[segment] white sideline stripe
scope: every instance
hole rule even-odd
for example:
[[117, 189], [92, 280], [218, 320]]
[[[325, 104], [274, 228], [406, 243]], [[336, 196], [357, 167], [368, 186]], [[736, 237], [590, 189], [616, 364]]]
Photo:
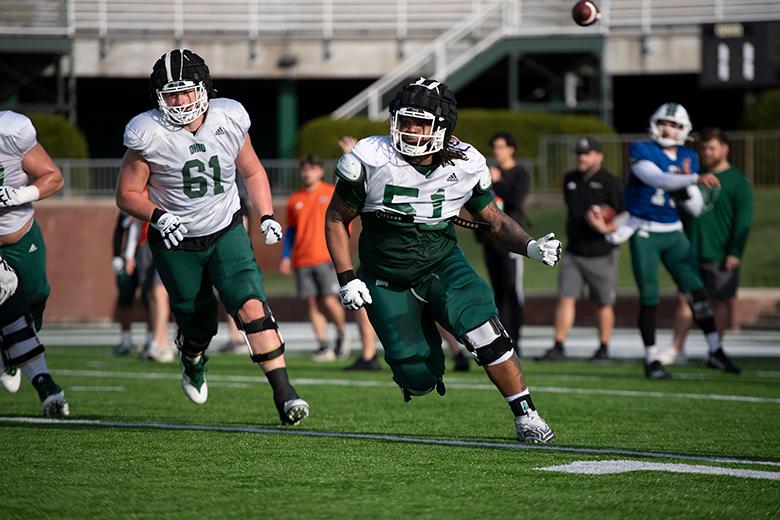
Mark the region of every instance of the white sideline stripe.
[[608, 460], [604, 461], [576, 461], [569, 464], [545, 467], [536, 469], [546, 471], [552, 471], [579, 474], [599, 475], [624, 473], [638, 471], [659, 471], [677, 473], [685, 473], [728, 476], [747, 478], [774, 480], [780, 480], [780, 472], [749, 470], [724, 467], [668, 463], [661, 463], [625, 460]]
[[222, 426], [164, 423], [128, 422], [76, 419], [50, 419], [35, 417], [0, 416], [0, 423], [9, 423], [58, 426], [89, 426], [109, 428], [132, 428], [143, 429], [265, 434], [309, 437], [383, 441], [389, 442], [476, 448], [493, 448], [515, 450], [535, 450], [565, 453], [603, 455], [616, 455], [660, 459], [684, 460], [715, 463], [758, 465], [780, 467], [780, 462], [720, 457], [713, 457], [619, 449], [578, 448], [548, 445], [535, 445], [518, 443], [486, 442], [423, 438], [385, 434], [367, 434], [309, 430], [264, 428], [248, 426]]
[[121, 386], [68, 386], [67, 389], [70, 392], [125, 392], [125, 387]]
[[[574, 388], [551, 386], [533, 386], [531, 391], [567, 394], [619, 396], [618, 397], [695, 399], [717, 401], [743, 402], [771, 404], [780, 404], [780, 398], [711, 394], [681, 393], [669, 392]], [[180, 374], [146, 372], [132, 372], [89, 370], [67, 370], [57, 370], [58, 376], [160, 380], [180, 380]], [[395, 383], [389, 382], [334, 379], [297, 378], [292, 380], [293, 384], [302, 386], [311, 385], [396, 388]], [[267, 384], [267, 379], [257, 376], [241, 376], [215, 375], [209, 374], [208, 381], [256, 383]], [[478, 383], [461, 383], [452, 382], [446, 383], [448, 388], [458, 389], [485, 390], [496, 391], [493, 385]]]

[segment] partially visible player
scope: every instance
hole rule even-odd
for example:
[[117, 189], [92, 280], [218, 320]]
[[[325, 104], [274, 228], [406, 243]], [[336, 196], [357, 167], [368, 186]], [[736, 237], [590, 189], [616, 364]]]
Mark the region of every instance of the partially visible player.
[[[64, 186], [61, 172], [37, 140], [35, 128], [26, 116], [10, 111], [0, 111], [0, 294], [5, 294], [7, 299], [0, 307], [0, 381], [7, 390], [14, 392], [19, 388], [19, 369], [35, 388], [41, 401], [42, 413], [45, 417], [61, 417], [69, 415], [69, 405], [60, 386], [55, 383], [46, 364], [43, 347], [36, 333], [41, 328], [46, 301], [50, 292], [45, 270], [46, 250], [41, 230], [35, 221], [32, 202], [52, 196]], [[12, 279], [11, 271], [18, 278], [18, 287], [11, 291]]]
[[129, 215], [119, 211], [112, 238], [113, 252], [112, 266], [114, 271], [118, 293], [117, 300], [117, 317], [120, 327], [120, 342], [113, 348], [112, 353], [119, 356], [132, 354], [134, 348], [131, 339], [132, 308], [135, 300], [137, 285], [137, 275], [135, 258], [140, 228], [138, 221]]
[[119, 176], [116, 196], [118, 207], [135, 217], [150, 222], [149, 240], [157, 269], [170, 296], [171, 306], [179, 328], [177, 339], [183, 390], [192, 403], [204, 404], [208, 397], [206, 378], [206, 350], [217, 331], [217, 303], [212, 287], [216, 287], [222, 302], [241, 330], [254, 362], [258, 364], [272, 386], [275, 405], [283, 424], [296, 424], [309, 414], [309, 404], [301, 399], [289, 382], [284, 355], [284, 344], [266, 300], [262, 276], [243, 225], [236, 180], [237, 172], [244, 178], [252, 203], [261, 215], [260, 229], [268, 246], [282, 239], [281, 225], [272, 218], [273, 207], [267, 175], [252, 146], [248, 132], [251, 122], [242, 104], [230, 99], [215, 98], [208, 67], [202, 58], [189, 50], [175, 49], [161, 56], [154, 65], [150, 80], [151, 93], [158, 107], [138, 115], [125, 128], [124, 143], [127, 148]]
[[692, 310], [694, 320], [703, 332], [709, 347], [709, 362], [724, 366], [734, 366], [721, 347], [713, 316], [713, 308], [698, 271], [698, 265], [679, 218], [676, 205], [681, 203], [693, 216], [701, 213], [703, 202], [697, 184], [710, 188], [719, 187], [719, 180], [711, 173], [699, 174], [699, 158], [693, 150], [684, 146], [692, 126], [687, 112], [681, 104], [665, 103], [658, 108], [650, 119], [650, 140], [633, 142], [629, 150], [631, 164], [625, 194], [625, 205], [631, 216], [628, 227], [635, 231], [630, 240], [633, 272], [640, 294], [639, 328], [646, 351], [645, 374], [648, 379], [663, 379], [671, 377], [659, 360], [660, 349], [656, 344], [656, 310], [659, 294], [658, 273], [659, 263], [663, 264], [674, 280], [680, 292], [684, 294]]
[[[484, 221], [490, 235], [507, 249], [553, 266], [560, 260], [560, 243], [552, 233], [536, 241], [496, 206], [491, 189], [491, 177], [484, 157], [471, 146], [452, 137], [457, 117], [456, 99], [444, 83], [422, 78], [405, 85], [390, 104], [390, 136], [371, 136], [358, 142], [352, 151], [342, 156], [337, 165], [338, 182], [327, 213], [326, 232], [328, 247], [339, 277], [341, 303], [349, 310], [365, 306], [371, 322], [385, 349], [385, 358], [406, 401], [434, 390], [444, 395], [444, 357], [437, 322], [466, 345], [504, 397], [515, 418], [517, 437], [520, 441], [544, 443], [554, 440], [554, 432], [535, 409], [512, 340], [500, 321], [489, 285], [475, 273], [458, 246], [453, 221], [474, 227], [478, 224], [457, 217], [462, 207]], [[359, 242], [360, 270], [354, 274], [349, 244], [350, 222], [360, 215], [363, 226]]]

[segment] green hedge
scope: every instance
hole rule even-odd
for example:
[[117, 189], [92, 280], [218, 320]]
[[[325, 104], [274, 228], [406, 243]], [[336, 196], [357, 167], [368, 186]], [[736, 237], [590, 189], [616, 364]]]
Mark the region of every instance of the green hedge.
[[[504, 110], [467, 109], [460, 110], [455, 135], [478, 148], [484, 155], [490, 152], [488, 141], [493, 134], [501, 130], [511, 132], [517, 137], [521, 155], [536, 156], [539, 138], [543, 135], [572, 134], [596, 134], [615, 133], [613, 128], [594, 116], [566, 115], [547, 113], [520, 113]], [[344, 120], [333, 120], [326, 116], [309, 121], [299, 131], [297, 152], [299, 156], [308, 153], [313, 153], [326, 158], [334, 158], [342, 154], [336, 142], [341, 136], [350, 135], [361, 138], [371, 135], [384, 135], [389, 133], [389, 125], [387, 121], [374, 122], [363, 117]]]
[[780, 89], [774, 89], [763, 92], [753, 104], [749, 106], [744, 115], [740, 126], [744, 129], [749, 130], [767, 130], [780, 129]]
[[62, 116], [48, 113], [31, 113], [27, 115], [31, 120], [36, 129], [38, 142], [43, 146], [52, 158], [89, 158], [89, 151], [87, 141], [83, 133], [66, 118]]

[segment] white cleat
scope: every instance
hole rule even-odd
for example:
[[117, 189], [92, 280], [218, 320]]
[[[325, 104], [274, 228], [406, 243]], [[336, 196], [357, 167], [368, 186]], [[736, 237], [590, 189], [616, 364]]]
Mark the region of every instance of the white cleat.
[[21, 381], [21, 371], [17, 368], [12, 366], [10, 370], [6, 370], [5, 367], [0, 366], [1, 371], [0, 374], [0, 383], [7, 392], [11, 393], [15, 393], [19, 390]]
[[285, 402], [283, 408], [283, 412], [280, 417], [283, 424], [292, 425], [296, 425], [303, 419], [309, 416], [310, 409], [308, 404], [304, 399], [297, 398]]
[[64, 397], [64, 393], [62, 391], [48, 396], [41, 404], [42, 415], [46, 418], [62, 418], [70, 415], [69, 405]]
[[553, 431], [543, 418], [539, 415], [537, 411], [533, 410], [526, 414], [515, 418], [516, 427], [518, 440], [522, 442], [542, 444], [550, 443], [555, 439], [555, 435]]
[[179, 356], [183, 391], [194, 404], [204, 404], [208, 397], [208, 388], [205, 376], [206, 372], [205, 365], [209, 358], [205, 354], [201, 354], [201, 358], [198, 362], [194, 363], [188, 360], [186, 356], [179, 351]]

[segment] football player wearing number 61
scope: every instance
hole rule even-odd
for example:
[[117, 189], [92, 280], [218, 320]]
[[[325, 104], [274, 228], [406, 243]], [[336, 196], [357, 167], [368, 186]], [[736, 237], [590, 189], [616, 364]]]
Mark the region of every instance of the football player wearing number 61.
[[629, 235], [633, 271], [640, 295], [639, 329], [646, 351], [645, 374], [648, 379], [663, 379], [671, 377], [660, 361], [660, 349], [655, 343], [656, 321], [656, 308], [659, 296], [658, 269], [662, 261], [692, 309], [693, 318], [704, 334], [709, 348], [709, 364], [724, 368], [731, 372], [739, 371], [723, 351], [713, 316], [713, 308], [698, 269], [698, 264], [679, 218], [677, 205], [697, 217], [703, 209], [703, 200], [697, 184], [710, 188], [720, 187], [719, 179], [711, 173], [699, 174], [699, 160], [696, 152], [685, 146], [692, 125], [686, 109], [677, 103], [665, 103], [658, 108], [650, 118], [650, 140], [634, 142], [629, 149], [631, 164], [625, 194], [625, 203], [631, 217], [626, 227], [630, 232], [623, 232], [620, 228], [607, 237], [614, 242], [616, 234], [624, 241]]
[[271, 194], [267, 175], [253, 148], [248, 134], [250, 119], [241, 103], [225, 98], [215, 98], [209, 71], [203, 59], [189, 50], [177, 49], [164, 54], [154, 65], [150, 80], [150, 92], [158, 107], [134, 117], [125, 128], [124, 143], [127, 148], [122, 164], [116, 195], [118, 208], [136, 217], [150, 222], [149, 241], [158, 272], [170, 296], [170, 302], [179, 330], [177, 337], [183, 389], [188, 398], [198, 405], [204, 403], [209, 395], [206, 380], [206, 350], [217, 331], [217, 303], [211, 287], [216, 287], [222, 302], [241, 330], [251, 358], [262, 369], [272, 386], [274, 401], [283, 424], [296, 424], [309, 413], [309, 405], [300, 398], [289, 382], [284, 355], [284, 343], [266, 300], [262, 274], [257, 266], [248, 235], [243, 227], [236, 178], [236, 172], [243, 177], [252, 203], [261, 216], [260, 228], [267, 246], [280, 242], [283, 228], [273, 219]]
[[[337, 167], [338, 182], [326, 215], [326, 239], [341, 284], [340, 297], [344, 307], [354, 310], [365, 305], [371, 322], [385, 349], [385, 358], [406, 401], [435, 390], [443, 396], [444, 357], [436, 322], [460, 340], [473, 354], [512, 409], [519, 441], [545, 443], [554, 440], [554, 432], [537, 412], [526, 384], [514, 344], [499, 319], [491, 288], [474, 271], [458, 246], [454, 224], [483, 229], [506, 249], [553, 266], [560, 260], [561, 244], [551, 233], [536, 241], [497, 207], [491, 189], [491, 175], [484, 158], [476, 149], [452, 136], [457, 117], [456, 99], [447, 87], [441, 82], [423, 78], [404, 86], [390, 105], [390, 135], [364, 138], [339, 160]], [[360, 270], [354, 274], [349, 247], [349, 224], [360, 215], [363, 227], [359, 242]], [[460, 208], [465, 208], [482, 222], [459, 218]]]

